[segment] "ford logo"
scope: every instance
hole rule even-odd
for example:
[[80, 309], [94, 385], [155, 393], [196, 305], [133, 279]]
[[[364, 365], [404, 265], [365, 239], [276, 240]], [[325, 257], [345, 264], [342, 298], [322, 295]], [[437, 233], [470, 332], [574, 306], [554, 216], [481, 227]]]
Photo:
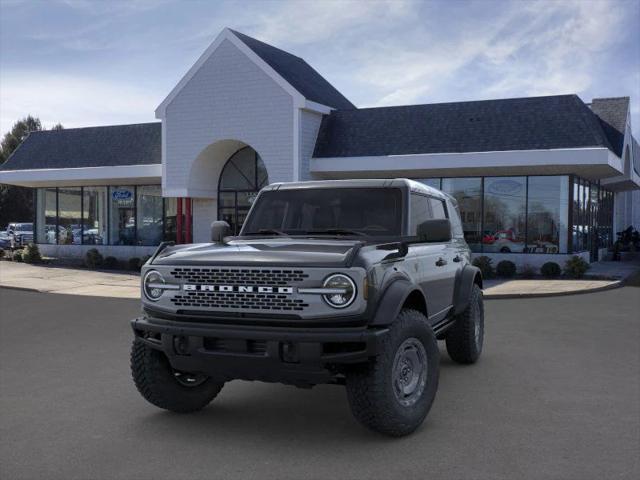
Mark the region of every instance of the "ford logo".
[[132, 197], [132, 192], [128, 190], [114, 190], [112, 193], [112, 198], [115, 200], [130, 200]]
[[494, 181], [490, 184], [489, 191], [496, 194], [501, 195], [513, 195], [520, 192], [522, 188], [522, 183], [514, 180], [505, 179], [501, 180]]

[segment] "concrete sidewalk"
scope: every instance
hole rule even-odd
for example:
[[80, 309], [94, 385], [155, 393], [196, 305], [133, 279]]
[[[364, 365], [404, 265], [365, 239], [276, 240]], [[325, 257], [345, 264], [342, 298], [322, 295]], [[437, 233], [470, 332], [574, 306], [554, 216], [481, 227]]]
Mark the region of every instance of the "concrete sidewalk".
[[123, 298], [140, 298], [140, 276], [132, 273], [110, 272], [42, 265], [32, 265], [7, 261], [0, 261], [0, 287], [26, 289], [51, 293]]
[[[133, 273], [123, 273], [41, 265], [32, 265], [5, 261], [0, 263], [0, 287], [26, 289], [52, 293], [123, 298], [140, 298], [140, 276]], [[639, 269], [640, 265], [626, 265], [621, 270], [619, 262], [607, 262], [616, 265], [610, 265], [594, 268], [600, 275], [612, 276], [613, 268], [622, 273], [616, 279], [552, 280], [541, 279], [521, 280], [485, 280], [484, 296], [488, 299], [551, 296], [593, 292], [621, 286], [625, 278]]]

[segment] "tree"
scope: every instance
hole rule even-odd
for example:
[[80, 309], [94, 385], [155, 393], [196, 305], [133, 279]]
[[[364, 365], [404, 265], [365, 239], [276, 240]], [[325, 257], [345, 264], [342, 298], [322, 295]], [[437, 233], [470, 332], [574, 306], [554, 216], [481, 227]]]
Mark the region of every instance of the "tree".
[[[29, 188], [6, 185], [0, 185], [0, 228], [4, 228], [9, 222], [29, 222], [33, 221], [34, 214], [33, 205], [33, 190]], [[4, 163], [28, 135], [31, 131], [38, 131], [42, 130], [42, 125], [40, 120], [36, 117], [29, 115], [14, 124], [11, 130], [5, 134], [0, 144], [0, 166]], [[61, 124], [57, 124], [53, 129], [58, 130], [64, 129]]]

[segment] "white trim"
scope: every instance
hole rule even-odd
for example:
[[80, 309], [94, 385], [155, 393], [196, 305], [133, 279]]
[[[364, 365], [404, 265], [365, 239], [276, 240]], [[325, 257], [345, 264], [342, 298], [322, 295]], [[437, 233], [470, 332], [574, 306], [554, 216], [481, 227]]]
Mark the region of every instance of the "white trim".
[[297, 90], [270, 66], [252, 50], [229, 29], [225, 28], [209, 46], [156, 109], [155, 114], [156, 118], [163, 119], [166, 114], [166, 109], [171, 102], [195, 75], [206, 61], [211, 57], [224, 40], [228, 40], [234, 45], [288, 93], [293, 97], [295, 106], [299, 108], [303, 107], [305, 103], [305, 99], [301, 93]]
[[300, 156], [301, 116], [301, 109], [297, 108], [293, 108], [293, 166], [292, 181], [299, 181], [300, 175], [299, 173], [300, 169], [300, 162], [301, 154]]
[[577, 166], [598, 167], [598, 174], [604, 177], [616, 175], [623, 169], [622, 160], [605, 148], [578, 148], [572, 149], [495, 151], [487, 152], [447, 153], [352, 157], [311, 158], [310, 172], [319, 175], [342, 174], [364, 172], [371, 174], [393, 174], [397, 172], [415, 171], [426, 175], [429, 171], [438, 172], [438, 175], [451, 174], [464, 175], [464, 170], [473, 171], [495, 169], [523, 169], [540, 167], [569, 168]]
[[303, 109], [322, 114], [330, 114], [335, 108], [331, 107], [308, 100], [306, 100]]
[[132, 182], [136, 184], [147, 183], [151, 181], [160, 183], [162, 176], [162, 164], [157, 164], [145, 165], [108, 166], [92, 167], [45, 169], [35, 169], [8, 171], [0, 171], [0, 183], [32, 187], [63, 185], [97, 185], [123, 181]]
[[166, 187], [167, 177], [167, 168], [166, 164], [167, 156], [167, 129], [166, 120], [163, 119], [161, 123], [161, 183], [161, 187], [163, 191]]

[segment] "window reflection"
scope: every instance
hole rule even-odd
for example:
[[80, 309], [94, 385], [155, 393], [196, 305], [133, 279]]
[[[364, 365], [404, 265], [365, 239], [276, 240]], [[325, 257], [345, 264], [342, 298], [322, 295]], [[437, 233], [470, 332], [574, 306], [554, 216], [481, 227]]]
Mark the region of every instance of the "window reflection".
[[525, 249], [526, 209], [526, 177], [486, 177], [484, 185], [484, 221], [482, 243], [483, 252], [496, 253], [523, 253]]
[[442, 190], [450, 194], [456, 198], [461, 217], [464, 234], [466, 241], [473, 252], [481, 252], [481, 241], [482, 207], [482, 178], [442, 178]]
[[107, 213], [107, 187], [84, 187], [83, 192], [83, 236], [82, 240], [83, 244], [92, 245], [99, 245], [107, 243], [107, 221], [106, 217]]
[[37, 243], [46, 244], [55, 244], [57, 241], [57, 192], [56, 188], [41, 188], [37, 190], [36, 213], [36, 234], [35, 236]]
[[72, 244], [81, 245], [81, 234], [82, 230], [81, 219], [81, 188], [78, 187], [74, 188], [58, 188], [58, 244], [62, 244], [67, 245]]
[[109, 187], [110, 205], [110, 244], [115, 245], [135, 245], [136, 236], [135, 201], [135, 187], [131, 186], [120, 186], [116, 187]]
[[154, 185], [152, 186], [141, 186], [137, 187], [137, 206], [136, 210], [137, 214], [137, 245], [157, 245], [162, 241], [163, 235], [163, 203], [160, 186]]
[[569, 188], [568, 176], [531, 176], [528, 180], [527, 244], [526, 251], [533, 253], [567, 253], [568, 188]]

